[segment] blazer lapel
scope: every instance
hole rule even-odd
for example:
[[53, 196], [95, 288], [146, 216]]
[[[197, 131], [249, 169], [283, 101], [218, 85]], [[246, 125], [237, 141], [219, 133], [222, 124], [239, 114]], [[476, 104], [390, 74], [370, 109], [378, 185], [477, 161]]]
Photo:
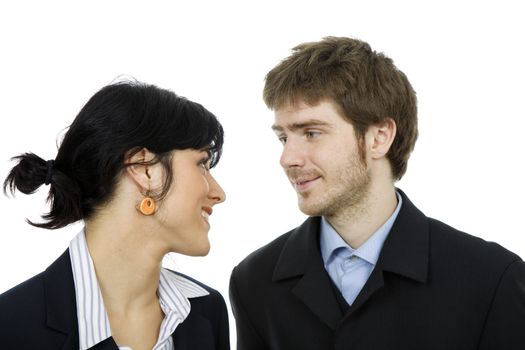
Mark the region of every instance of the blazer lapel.
[[67, 249], [52, 265], [47, 268], [45, 272], [44, 283], [46, 306], [46, 323], [49, 328], [64, 334], [64, 338], [63, 350], [78, 349], [78, 326], [76, 306], [75, 290], [69, 253]]
[[[92, 350], [119, 350], [118, 345], [117, 345], [112, 337], [110, 337], [98, 343], [89, 349]], [[77, 347], [78, 349], [78, 344]]]
[[279, 281], [293, 277], [299, 278], [291, 292], [298, 297], [318, 318], [332, 329], [335, 329], [342, 317], [342, 313], [336, 298], [328, 275], [325, 270], [318, 246], [319, 226], [320, 222], [318, 217], [312, 217], [308, 219], [290, 235], [282, 251], [273, 274], [273, 281], [278, 283]]
[[189, 350], [202, 349], [211, 350], [215, 348], [213, 332], [210, 321], [193, 311], [188, 314], [186, 319], [179, 325], [178, 325], [173, 334], [174, 348], [177, 350]]

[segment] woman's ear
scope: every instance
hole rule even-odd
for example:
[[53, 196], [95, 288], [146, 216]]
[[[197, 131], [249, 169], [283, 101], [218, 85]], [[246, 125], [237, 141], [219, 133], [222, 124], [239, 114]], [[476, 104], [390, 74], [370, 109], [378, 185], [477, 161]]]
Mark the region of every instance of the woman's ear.
[[132, 153], [128, 152], [125, 157], [126, 170], [127, 174], [137, 185], [141, 191], [145, 190], [148, 191], [157, 187], [161, 180], [160, 168], [159, 163], [151, 164], [154, 159], [155, 159], [156, 155], [143, 147], [140, 151]]
[[367, 140], [369, 143], [369, 149], [370, 155], [372, 159], [379, 159], [386, 156], [395, 138], [396, 133], [397, 129], [395, 121], [391, 118], [387, 118], [386, 120], [382, 122], [377, 124], [371, 125], [367, 131]]

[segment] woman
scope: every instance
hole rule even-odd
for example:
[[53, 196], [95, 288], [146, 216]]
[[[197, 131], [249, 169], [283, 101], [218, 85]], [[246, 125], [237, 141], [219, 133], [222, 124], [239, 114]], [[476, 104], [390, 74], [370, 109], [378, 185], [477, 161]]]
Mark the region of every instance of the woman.
[[122, 82], [104, 87], [87, 102], [71, 125], [62, 142], [55, 160], [46, 161], [30, 152], [14, 158], [17, 162], [4, 182], [4, 191], [32, 193], [44, 184], [49, 186], [50, 212], [42, 216], [45, 222], [29, 224], [48, 229], [57, 229], [82, 219], [85, 227], [71, 242], [68, 250], [44, 272], [0, 295], [0, 349], [200, 349], [229, 349], [228, 320], [224, 300], [218, 292], [186, 276], [161, 268], [161, 260], [166, 253], [173, 252], [194, 256], [203, 256], [209, 252], [208, 222], [213, 206], [224, 201], [226, 195], [209, 171], [219, 160], [223, 143], [223, 129], [215, 116], [200, 105], [158, 87], [136, 82]]

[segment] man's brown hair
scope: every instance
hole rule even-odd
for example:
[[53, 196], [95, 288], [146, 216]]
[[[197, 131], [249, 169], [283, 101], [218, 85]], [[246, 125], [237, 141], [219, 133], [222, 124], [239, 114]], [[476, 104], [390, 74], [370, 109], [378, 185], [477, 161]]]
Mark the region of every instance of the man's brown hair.
[[361, 150], [365, 134], [369, 126], [382, 122], [390, 118], [396, 122], [397, 132], [394, 141], [387, 155], [391, 165], [393, 178], [399, 180], [406, 171], [408, 159], [414, 147], [418, 135], [417, 126], [417, 102], [416, 95], [405, 74], [396, 68], [391, 59], [383, 54], [372, 51], [368, 43], [355, 39], [340, 37], [327, 37], [318, 42], [303, 43], [293, 48], [292, 54], [282, 61], [267, 74], [264, 89], [263, 98], [268, 107], [274, 110], [301, 101], [313, 106], [325, 99], [334, 100], [342, 115], [353, 125]]

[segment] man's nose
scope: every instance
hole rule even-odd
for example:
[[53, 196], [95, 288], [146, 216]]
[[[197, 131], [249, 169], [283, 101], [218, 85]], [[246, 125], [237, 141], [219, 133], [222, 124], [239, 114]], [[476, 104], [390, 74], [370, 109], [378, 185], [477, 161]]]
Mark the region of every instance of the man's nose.
[[305, 160], [305, 148], [301, 146], [300, 142], [292, 137], [289, 137], [284, 145], [284, 147], [280, 158], [280, 162], [281, 166], [285, 169], [295, 167], [303, 167]]

